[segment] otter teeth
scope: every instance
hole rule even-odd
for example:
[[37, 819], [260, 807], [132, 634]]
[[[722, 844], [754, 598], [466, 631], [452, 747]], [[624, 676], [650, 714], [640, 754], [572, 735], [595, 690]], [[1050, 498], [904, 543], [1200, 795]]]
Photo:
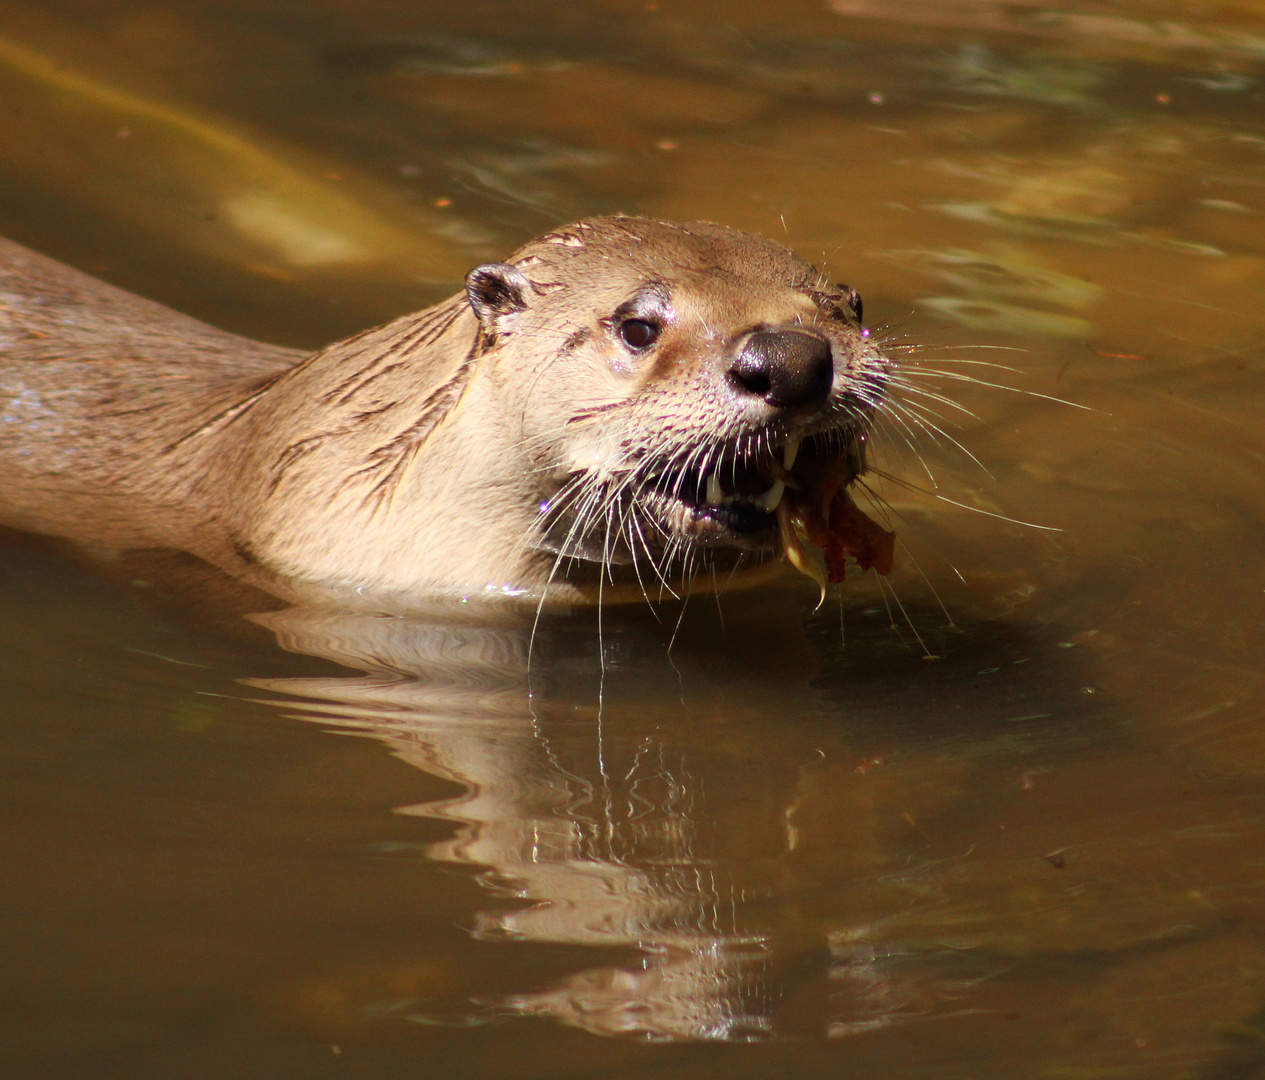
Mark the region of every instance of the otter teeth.
[[706, 484], [706, 501], [709, 506], [716, 507], [739, 505], [749, 505], [770, 513], [774, 511], [781, 502], [786, 486], [782, 480], [775, 480], [769, 488], [759, 495], [726, 495], [715, 472], [708, 476]]
[[757, 500], [760, 506], [767, 512], [771, 512], [775, 510], [781, 501], [785, 490], [785, 483], [781, 480], [776, 480]]
[[797, 437], [787, 439], [783, 446], [783, 466], [785, 470], [790, 471], [793, 467], [800, 447], [801, 439]]
[[708, 506], [719, 507], [732, 500], [732, 497], [726, 497], [722, 488], [717, 474], [713, 472], [708, 476], [706, 488], [706, 499]]

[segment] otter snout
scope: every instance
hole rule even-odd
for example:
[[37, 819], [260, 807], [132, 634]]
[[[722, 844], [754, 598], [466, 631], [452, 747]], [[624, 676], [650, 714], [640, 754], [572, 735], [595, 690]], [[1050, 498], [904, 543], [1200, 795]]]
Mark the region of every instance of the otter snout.
[[743, 394], [759, 397], [770, 406], [783, 409], [812, 407], [822, 404], [830, 393], [834, 375], [832, 352], [828, 341], [814, 334], [796, 329], [757, 330], [747, 337], [728, 372], [732, 384]]

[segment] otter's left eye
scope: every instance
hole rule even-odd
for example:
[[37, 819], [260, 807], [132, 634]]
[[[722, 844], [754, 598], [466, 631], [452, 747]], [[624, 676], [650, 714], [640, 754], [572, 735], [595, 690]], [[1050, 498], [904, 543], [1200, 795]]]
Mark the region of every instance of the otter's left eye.
[[642, 319], [631, 318], [624, 321], [620, 324], [619, 331], [622, 341], [631, 349], [638, 350], [648, 348], [658, 339], [661, 329], [658, 324]]
[[863, 310], [862, 301], [860, 296], [855, 289], [847, 286], [841, 286], [844, 294], [844, 299], [854, 315], [858, 324], [863, 321]]

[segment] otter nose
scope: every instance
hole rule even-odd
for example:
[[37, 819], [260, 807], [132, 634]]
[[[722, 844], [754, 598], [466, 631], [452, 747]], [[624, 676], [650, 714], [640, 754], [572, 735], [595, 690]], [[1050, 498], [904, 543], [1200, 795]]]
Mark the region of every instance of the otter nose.
[[827, 398], [833, 381], [833, 363], [829, 342], [815, 335], [799, 330], [761, 330], [750, 334], [729, 371], [730, 378], [744, 392], [760, 397], [769, 405], [779, 408], [805, 407], [819, 404]]

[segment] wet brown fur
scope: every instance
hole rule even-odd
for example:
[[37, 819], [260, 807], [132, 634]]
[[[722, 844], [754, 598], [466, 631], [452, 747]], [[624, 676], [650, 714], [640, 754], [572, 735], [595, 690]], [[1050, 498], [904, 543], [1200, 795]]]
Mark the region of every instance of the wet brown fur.
[[[637, 218], [607, 218], [578, 223], [531, 242], [509, 260], [528, 279], [522, 307], [476, 313], [465, 293], [307, 356], [222, 332], [105, 284], [9, 242], [0, 241], [0, 524], [119, 548], [170, 547], [190, 552], [277, 593], [317, 587], [369, 592], [541, 590], [551, 579], [565, 592], [555, 555], [538, 545], [541, 502], [583, 472], [613, 483], [649, 451], [679, 458], [701, 443], [787, 435], [749, 403], [735, 404], [724, 389], [724, 354], [735, 335], [754, 326], [827, 322], [840, 294], [787, 249], [762, 237], [703, 223], [678, 225]], [[611, 334], [610, 314], [647, 286], [670, 292], [676, 309], [650, 364], [638, 364]], [[836, 378], [864, 381], [877, 356], [847, 320], [831, 324], [835, 353], [847, 360]]]

